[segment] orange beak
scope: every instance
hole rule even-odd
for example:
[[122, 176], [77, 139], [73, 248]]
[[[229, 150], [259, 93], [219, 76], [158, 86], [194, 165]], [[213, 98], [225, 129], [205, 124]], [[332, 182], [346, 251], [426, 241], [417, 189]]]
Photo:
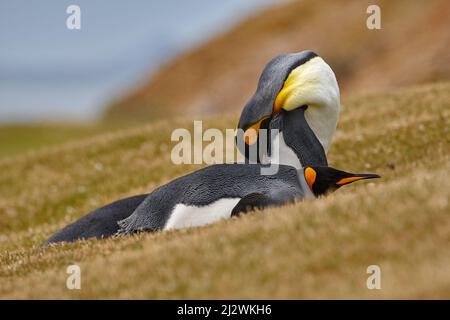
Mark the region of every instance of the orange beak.
[[339, 180], [339, 181], [335, 184], [340, 186], [345, 185], [351, 183], [355, 181], [370, 179], [376, 178], [380, 178], [380, 176], [376, 174], [356, 174], [355, 176], [351, 177], [344, 178]]

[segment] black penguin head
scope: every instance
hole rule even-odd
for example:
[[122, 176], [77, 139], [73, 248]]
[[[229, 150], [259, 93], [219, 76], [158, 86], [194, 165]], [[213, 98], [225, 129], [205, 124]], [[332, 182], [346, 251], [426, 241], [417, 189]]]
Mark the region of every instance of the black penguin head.
[[380, 178], [380, 176], [376, 174], [366, 173], [359, 174], [357, 173], [351, 173], [335, 169], [331, 167], [319, 166], [312, 166], [304, 168], [304, 176], [307, 183], [310, 188], [316, 197], [329, 193], [333, 192], [342, 186], [356, 181], [376, 178]]
[[238, 126], [238, 133], [236, 137], [238, 149], [248, 158], [248, 147], [258, 143], [258, 134], [260, 129], [267, 129], [269, 125], [270, 119], [274, 116], [283, 108], [282, 104], [276, 104], [277, 97], [284, 85], [287, 78], [294, 69], [314, 58], [318, 56], [315, 52], [307, 50], [301, 52], [281, 55], [274, 58], [266, 65], [260, 77], [256, 92], [247, 103], [244, 108], [241, 115]]

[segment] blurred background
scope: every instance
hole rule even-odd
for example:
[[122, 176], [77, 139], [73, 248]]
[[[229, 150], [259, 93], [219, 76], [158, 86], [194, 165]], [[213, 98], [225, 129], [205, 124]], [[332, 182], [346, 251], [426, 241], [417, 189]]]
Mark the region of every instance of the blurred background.
[[[237, 115], [254, 90], [261, 70], [271, 58], [281, 53], [311, 49], [319, 53], [334, 69], [341, 87], [343, 97], [404, 86], [450, 79], [450, 2], [445, 0], [419, 1], [398, 0], [394, 1], [312, 1], [240, 0], [218, 1], [199, 0], [187, 1], [176, 0], [162, 1], [82, 0], [72, 1], [50, 0], [14, 1], [0, 0], [0, 156], [6, 156], [102, 131], [125, 127], [138, 122], [147, 122], [166, 117], [205, 117], [209, 115], [233, 112]], [[66, 26], [66, 9], [71, 3], [81, 7], [81, 30], [69, 30]], [[381, 30], [368, 30], [366, 26], [368, 4], [378, 4], [381, 9]]]

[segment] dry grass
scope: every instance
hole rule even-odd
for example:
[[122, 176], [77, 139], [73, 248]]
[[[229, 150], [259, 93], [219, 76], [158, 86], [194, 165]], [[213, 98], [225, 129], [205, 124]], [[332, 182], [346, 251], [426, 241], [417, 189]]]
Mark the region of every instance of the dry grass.
[[137, 118], [124, 122], [123, 120], [119, 121], [104, 121], [87, 123], [73, 122], [58, 122], [42, 123], [18, 124], [4, 125], [0, 126], [0, 158], [5, 158], [28, 152], [42, 149], [62, 144], [66, 142], [84, 138], [102, 133], [115, 131], [135, 125], [140, 122]]
[[[163, 121], [149, 126], [96, 136], [61, 146], [0, 161], [0, 297], [5, 298], [450, 298], [450, 224], [449, 215], [450, 181], [448, 175], [450, 165], [450, 82], [405, 89], [390, 93], [351, 99], [343, 107], [339, 131], [329, 154], [330, 162], [337, 167], [353, 171], [373, 171], [382, 175], [383, 179], [376, 182], [349, 186], [326, 198], [285, 207], [256, 212], [206, 227], [165, 233], [143, 234], [125, 238], [99, 241], [93, 240], [41, 248], [37, 245], [53, 232], [92, 209], [120, 197], [151, 190], [156, 186], [197, 167], [171, 165], [169, 159], [171, 129], [178, 127], [192, 127], [192, 122], [184, 120]], [[66, 275], [65, 268], [74, 262], [82, 267], [82, 290], [72, 292], [65, 287]], [[382, 290], [369, 290], [365, 287], [367, 265], [378, 264], [382, 269]], [[209, 119], [208, 125], [222, 128], [235, 126], [237, 115]]]

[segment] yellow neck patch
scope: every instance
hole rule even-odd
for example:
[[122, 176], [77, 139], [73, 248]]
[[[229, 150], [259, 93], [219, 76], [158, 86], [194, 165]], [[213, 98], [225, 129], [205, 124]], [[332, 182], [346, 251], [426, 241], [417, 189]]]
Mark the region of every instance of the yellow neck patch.
[[316, 79], [313, 79], [317, 76], [315, 72], [310, 72], [317, 68], [318, 70], [323, 61], [320, 57], [315, 57], [291, 71], [284, 84], [277, 96], [274, 104], [273, 113], [279, 112], [281, 108], [289, 111], [306, 104], [304, 100], [304, 93], [308, 93], [308, 88], [310, 83]]

